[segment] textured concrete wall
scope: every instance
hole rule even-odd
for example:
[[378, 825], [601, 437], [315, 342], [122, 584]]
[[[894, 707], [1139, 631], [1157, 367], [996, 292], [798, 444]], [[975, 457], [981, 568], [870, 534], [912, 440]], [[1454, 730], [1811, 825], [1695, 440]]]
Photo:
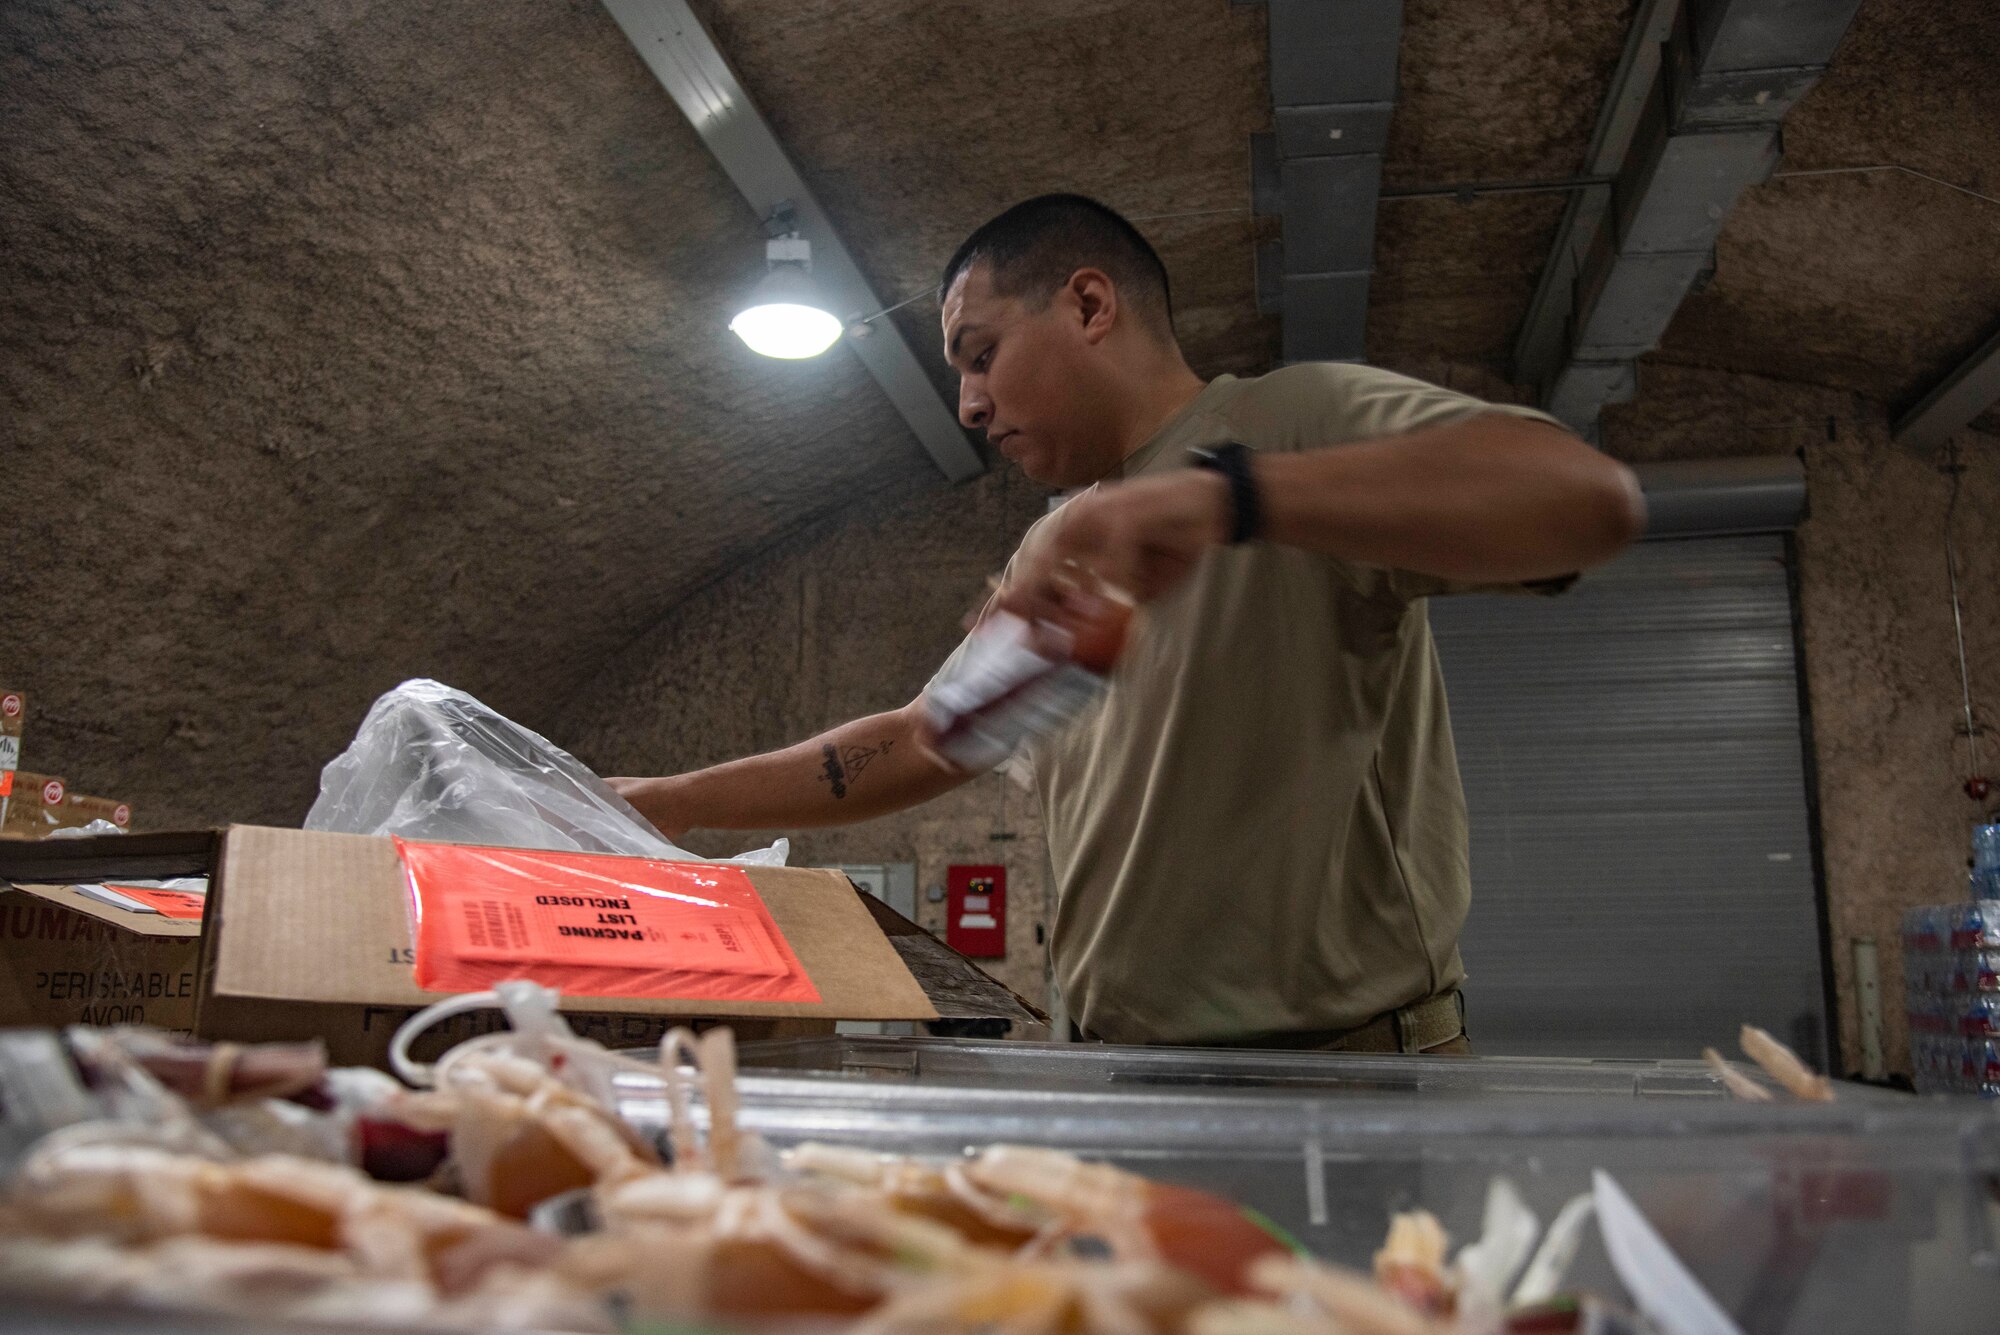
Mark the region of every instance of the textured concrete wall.
[[[134, 803], [142, 828], [299, 819], [372, 698], [406, 676], [435, 675], [536, 726], [599, 662], [723, 570], [855, 500], [943, 485], [914, 438], [851, 354], [782, 365], [748, 352], [724, 327], [763, 264], [758, 221], [597, 0], [337, 0], [328, 4], [19, 1], [0, 8], [0, 526], [9, 544], [0, 593], [0, 681], [31, 694], [25, 763]], [[1246, 137], [1268, 119], [1261, 8], [1195, 0], [1011, 6], [717, 2], [697, 4], [886, 302], [924, 292], [964, 232], [1024, 193], [1087, 187], [1157, 221], [1193, 347], [1216, 369], [1267, 364], [1277, 326], [1254, 310]], [[933, 304], [898, 313], [931, 373], [942, 376]], [[1174, 78], [1129, 77], [1133, 50]]]
[[[1890, 413], [1880, 404], [1840, 390], [1648, 363], [1640, 402], [1607, 413], [1606, 447], [1629, 459], [1804, 452], [1811, 515], [1798, 533], [1799, 590], [1809, 704], [1817, 760], [1824, 871], [1844, 1063], [1852, 1071], [1861, 1061], [1852, 982], [1853, 941], [1870, 937], [1878, 943], [1883, 981], [1885, 1057], [1891, 1070], [1910, 1070], [1901, 991], [1900, 914], [1908, 907], [1963, 897], [1970, 828], [1983, 810], [1963, 793], [1967, 753], [1943, 540], [1950, 481], [1942, 451], [1919, 455], [1889, 442]], [[1985, 689], [1981, 726], [1990, 720], [2000, 658], [2000, 437], [1968, 431], [1957, 439], [1964, 472], [1955, 528], [1974, 697]], [[2000, 774], [2000, 740], [1982, 732], [1986, 774]]]
[[[694, 596], [615, 659], [598, 680], [571, 699], [554, 735], [602, 773], [676, 772], [795, 742], [829, 726], [909, 702], [958, 642], [960, 618], [985, 597], [986, 578], [1001, 568], [1023, 529], [1044, 510], [1046, 495], [1011, 470], [923, 498], [865, 504], [782, 545]], [[1041, 823], [1033, 796], [1006, 778], [989, 774], [922, 808], [843, 829], [819, 831], [692, 832], [687, 841], [698, 852], [722, 855], [790, 833], [798, 864], [915, 862], [918, 870], [919, 922], [942, 934], [943, 908], [923, 896], [952, 863], [1003, 863], [1009, 871], [1009, 939], [1006, 960], [988, 962], [989, 970], [1038, 1006], [1046, 997], [1045, 951], [1036, 941], [1036, 924], [1047, 922], [1048, 879]]]
[[[1886, 446], [1885, 420], [1879, 415], [1809, 452], [1812, 519], [1800, 535], [1801, 605], [1817, 752], [1829, 913], [1846, 1064], [1855, 1070], [1860, 1058], [1852, 989], [1853, 941], [1872, 937], [1881, 949], [1887, 1060], [1892, 1070], [1910, 1070], [1901, 988], [1900, 915], [1905, 908], [1964, 897], [1969, 831], [1982, 810], [1963, 793], [1966, 747], [1942, 537], [1951, 481], [1935, 459]], [[1989, 691], [1978, 722], [1989, 720], [2000, 644], [2000, 437], [1968, 434], [1961, 441], [1965, 472], [1955, 526], [1967, 645], [1976, 689]], [[1980, 737], [1988, 776], [2000, 768], [1992, 734]]]
[[[32, 693], [26, 762], [135, 802], [142, 827], [297, 818], [371, 699], [404, 676], [437, 675], [543, 726], [599, 663], [698, 588], [843, 505], [940, 486], [935, 471], [852, 356], [778, 367], [721, 332], [760, 262], [758, 222], [596, 0], [336, 0], [328, 3], [14, 0], [0, 14], [0, 529], [9, 539], [0, 679]], [[1021, 195], [1082, 188], [1141, 218], [1172, 270], [1183, 336], [1200, 370], [1259, 370], [1275, 355], [1279, 325], [1255, 310], [1251, 243], [1277, 226], [1249, 215], [1248, 135], [1269, 126], [1265, 7], [1214, 0], [1076, 0], [1010, 5], [699, 0], [695, 4], [886, 301], [921, 293], [965, 231]], [[1714, 282], [1690, 300], [1667, 340], [1674, 361], [1817, 380], [1889, 400], [1917, 394], [1987, 336], [2000, 301], [2000, 210], [1991, 205], [2000, 100], [1985, 95], [2000, 47], [1987, 7], [1939, 0], [1868, 0], [1827, 78], [1786, 123], [1787, 169], [1901, 164], [1919, 171], [1782, 177], [1748, 192], [1722, 234]], [[1524, 0], [1505, 6], [1409, 0], [1386, 186], [1569, 175], [1578, 168], [1629, 22], [1633, 0]], [[1380, 211], [1369, 337], [1373, 358], [1398, 367], [1445, 359], [1497, 377], [1546, 257], [1562, 195], [1387, 200]], [[929, 302], [892, 316], [947, 391]]]
[[598, 662], [710, 576], [848, 498], [939, 480], [891, 408], [852, 356], [775, 369], [723, 332], [733, 299], [762, 262], [756, 220], [595, 0], [480, 5], [22, 4], [0, 12], [0, 529], [9, 545], [0, 611], [8, 630], [0, 676], [31, 693], [25, 762], [134, 803], [145, 828], [242, 820], [296, 822], [373, 697], [408, 675], [436, 675], [531, 723]]
[[[1962, 793], [1964, 743], [1941, 539], [1948, 484], [1937, 463], [1890, 445], [1886, 409], [1846, 391], [1649, 363], [1642, 403], [1613, 410], [1606, 424], [1608, 450], [1631, 461], [1804, 451], [1812, 515], [1798, 535], [1807, 684], [1817, 752], [1825, 867], [1846, 1066], [1859, 1065], [1851, 989], [1852, 940], [1872, 936], [1883, 951], [1887, 1056], [1892, 1069], [1909, 1069], [1899, 987], [1898, 917], [1904, 908], [1961, 894], [1965, 839], [1976, 810]], [[956, 620], [1043, 505], [1040, 492], [1011, 473], [942, 494], [867, 506], [819, 527], [708, 588], [631, 646], [569, 704], [558, 735], [605, 772], [680, 770], [791, 742], [831, 724], [907, 701], [956, 641]], [[1040, 823], [1031, 795], [991, 776], [923, 809], [839, 831], [809, 832], [795, 839], [800, 862], [917, 861], [920, 887], [940, 881], [949, 862], [1005, 861], [1015, 890], [1009, 958], [993, 970], [1031, 1000], [1043, 997], [1044, 960], [1032, 927], [1048, 913]], [[1958, 541], [1974, 675], [2000, 658], [2000, 439], [1969, 432], [1960, 440], [1968, 469], [1959, 511]], [[1431, 364], [1410, 369], [1499, 398], [1507, 387], [1478, 370]], [[690, 841], [706, 852], [734, 851], [736, 836], [697, 835]], [[919, 905], [926, 926], [941, 927], [936, 905]], [[2000, 742], [1988, 739], [1989, 769], [2000, 770]]]

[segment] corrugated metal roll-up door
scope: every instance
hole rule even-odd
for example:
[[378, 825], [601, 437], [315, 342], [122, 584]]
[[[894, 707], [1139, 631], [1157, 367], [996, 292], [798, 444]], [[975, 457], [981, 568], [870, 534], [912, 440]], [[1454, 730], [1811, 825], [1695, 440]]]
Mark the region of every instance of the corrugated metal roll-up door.
[[1733, 1053], [1739, 1023], [1761, 1023], [1823, 1063], [1826, 1031], [1823, 971], [1786, 540], [1778, 534], [1644, 543], [1558, 597], [1482, 596], [1432, 599], [1430, 614], [1443, 665], [1471, 820], [1472, 910], [1463, 940], [1470, 1032], [1480, 1053], [1692, 1057], [1706, 1044]]

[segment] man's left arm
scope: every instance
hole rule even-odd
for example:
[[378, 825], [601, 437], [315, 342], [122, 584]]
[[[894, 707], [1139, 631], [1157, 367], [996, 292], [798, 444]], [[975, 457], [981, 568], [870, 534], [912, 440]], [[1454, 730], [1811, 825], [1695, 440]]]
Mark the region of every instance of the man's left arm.
[[1353, 561], [1465, 583], [1513, 583], [1570, 575], [1608, 560], [1640, 535], [1645, 523], [1644, 502], [1632, 471], [1571, 434], [1547, 423], [1498, 413], [1484, 413], [1454, 423], [1338, 448], [1255, 457], [1252, 463], [1266, 514], [1265, 538]]
[[[1346, 561], [1470, 584], [1520, 583], [1570, 575], [1609, 559], [1641, 534], [1645, 516], [1643, 499], [1632, 471], [1562, 429], [1542, 421], [1492, 411], [1401, 435], [1294, 453], [1250, 453], [1247, 462], [1259, 500], [1262, 539], [1326, 554]], [[1179, 582], [1208, 548], [1227, 542], [1235, 520], [1231, 481], [1218, 472], [1192, 468], [1099, 487], [1069, 502], [1048, 541], [1015, 571], [1002, 604], [1030, 617], [1054, 614], [1080, 568], [1147, 601]]]

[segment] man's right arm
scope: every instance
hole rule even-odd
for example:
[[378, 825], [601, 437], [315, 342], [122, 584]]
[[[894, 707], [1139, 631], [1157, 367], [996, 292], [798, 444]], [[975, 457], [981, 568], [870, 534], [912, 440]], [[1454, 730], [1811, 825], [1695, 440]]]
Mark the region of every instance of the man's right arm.
[[730, 830], [809, 828], [854, 823], [911, 807], [950, 791], [974, 776], [947, 771], [918, 746], [922, 713], [921, 702], [851, 722], [791, 747], [685, 774], [652, 778], [613, 778], [607, 782], [668, 837], [677, 839], [691, 828]]

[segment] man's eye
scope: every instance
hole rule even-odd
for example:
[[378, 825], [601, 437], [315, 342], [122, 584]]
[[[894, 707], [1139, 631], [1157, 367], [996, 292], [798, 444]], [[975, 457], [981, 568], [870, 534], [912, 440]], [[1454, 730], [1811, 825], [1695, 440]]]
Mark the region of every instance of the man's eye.
[[971, 363], [972, 369], [977, 372], [983, 372], [990, 363], [992, 356], [992, 348], [988, 347], [982, 351]]

